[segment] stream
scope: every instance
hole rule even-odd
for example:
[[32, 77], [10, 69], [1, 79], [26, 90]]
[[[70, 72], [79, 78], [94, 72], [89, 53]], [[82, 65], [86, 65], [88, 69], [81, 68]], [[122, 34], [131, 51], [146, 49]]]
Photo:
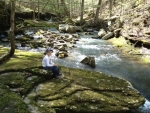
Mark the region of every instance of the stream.
[[[80, 40], [75, 45], [76, 47], [72, 49], [68, 49], [69, 53], [70, 53], [68, 58], [62, 59], [57, 59], [56, 57], [55, 61], [56, 63], [67, 67], [74, 68], [87, 69], [85, 70], [97, 71], [102, 72], [108, 75], [111, 75], [117, 77], [122, 78], [132, 83], [133, 87], [137, 89], [146, 99], [146, 100], [145, 104], [138, 109], [132, 112], [133, 113], [150, 113], [150, 89], [149, 91], [150, 85], [150, 68], [149, 70], [150, 64], [146, 64], [141, 62], [142, 61], [137, 60], [137, 58], [133, 56], [129, 55], [123, 55], [114, 45], [107, 41], [98, 39], [93, 39], [92, 37], [93, 35], [83, 35], [83, 33], [82, 32]], [[94, 56], [96, 61], [96, 68], [94, 69], [86, 65], [80, 63], [80, 61], [86, 56]], [[28, 47], [17, 47], [22, 50], [26, 50], [38, 52], [42, 52], [46, 50], [43, 48], [32, 49]], [[95, 34], [94, 37], [97, 33], [95, 30], [94, 34]], [[53, 32], [59, 32], [57, 31], [53, 30], [55, 31]], [[53, 31], [52, 28], [51, 31]]]

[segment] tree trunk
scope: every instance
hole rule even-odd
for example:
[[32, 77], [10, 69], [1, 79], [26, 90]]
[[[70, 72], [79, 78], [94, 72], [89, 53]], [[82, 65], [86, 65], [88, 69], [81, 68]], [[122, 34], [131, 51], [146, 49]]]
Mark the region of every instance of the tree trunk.
[[98, 19], [101, 6], [102, 0], [99, 0], [97, 9], [96, 10], [96, 14], [94, 20], [94, 21], [95, 26], [98, 22]]
[[110, 12], [110, 18], [112, 16], [112, 12], [113, 4], [114, 0], [109, 0], [110, 4], [109, 10]]
[[57, 5], [59, 11], [59, 0], [57, 0]]
[[38, 1], [38, 19], [40, 19], [40, 5], [39, 0]]
[[65, 15], [69, 17], [70, 17], [70, 12], [67, 8], [65, 1], [66, 0], [61, 0], [61, 3], [63, 7]]
[[15, 51], [15, 45], [14, 38], [15, 38], [14, 34], [15, 24], [14, 20], [15, 16], [15, 1], [13, 0], [11, 0], [11, 25], [10, 36], [11, 44], [11, 48], [9, 54], [10, 57], [14, 55]]
[[15, 24], [14, 26], [15, 11], [15, 0], [10, 0], [11, 12], [11, 16], [10, 20], [11, 24], [10, 33], [11, 47], [11, 48], [9, 52], [5, 54], [0, 57], [0, 63], [1, 65], [5, 62], [11, 57], [13, 56], [15, 52], [15, 48], [14, 35], [14, 28]]
[[84, 24], [83, 23], [83, 19], [84, 9], [84, 0], [82, 0], [81, 9], [81, 14], [80, 21], [80, 25]]

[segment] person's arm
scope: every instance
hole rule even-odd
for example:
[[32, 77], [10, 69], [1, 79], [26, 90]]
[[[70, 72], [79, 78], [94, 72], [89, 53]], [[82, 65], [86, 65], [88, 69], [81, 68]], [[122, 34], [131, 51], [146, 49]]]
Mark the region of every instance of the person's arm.
[[55, 65], [54, 64], [52, 61], [50, 61], [52, 60], [47, 57], [45, 60], [46, 64], [46, 66], [50, 67]]

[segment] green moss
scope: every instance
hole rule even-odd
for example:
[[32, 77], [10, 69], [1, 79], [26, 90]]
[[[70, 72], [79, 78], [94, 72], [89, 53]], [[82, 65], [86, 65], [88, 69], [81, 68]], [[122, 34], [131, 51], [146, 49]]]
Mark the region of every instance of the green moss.
[[21, 37], [23, 38], [19, 38], [15, 39], [15, 40], [23, 42], [30, 41], [31, 41], [31, 38], [25, 37]]
[[150, 63], [150, 57], [147, 55], [143, 56], [142, 59], [143, 59], [145, 63]]
[[4, 54], [8, 53], [9, 49], [10, 48], [0, 47], [0, 56], [4, 55]]
[[4, 86], [1, 85], [0, 88], [1, 91], [0, 96], [0, 112], [3, 113], [29, 113], [29, 112], [26, 105], [18, 94], [11, 92], [8, 87]]
[[24, 22], [25, 26], [30, 27], [54, 27], [58, 28], [58, 24], [53, 22], [54, 23], [50, 23], [45, 21], [43, 21], [29, 20], [25, 20]]
[[127, 40], [123, 37], [119, 37], [121, 38], [113, 38], [108, 41], [110, 41], [115, 45], [119, 47], [128, 46], [127, 44]]
[[[16, 50], [14, 57], [3, 65], [0, 69], [0, 70], [9, 69], [20, 69], [32, 67], [37, 66], [41, 66], [41, 62], [43, 55], [39, 53], [31, 52]], [[0, 53], [1, 55], [1, 51]], [[3, 54], [3, 51], [2, 52]]]

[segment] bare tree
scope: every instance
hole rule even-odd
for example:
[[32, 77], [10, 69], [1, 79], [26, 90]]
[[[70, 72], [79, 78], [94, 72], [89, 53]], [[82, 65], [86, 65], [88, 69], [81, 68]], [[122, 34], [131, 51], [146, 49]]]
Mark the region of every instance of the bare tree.
[[81, 14], [80, 21], [80, 25], [84, 24], [83, 23], [83, 18], [84, 6], [84, 0], [82, 0], [81, 7]]
[[40, 5], [39, 0], [38, 1], [38, 19], [40, 19]]
[[98, 22], [98, 20], [100, 9], [102, 2], [102, 0], [99, 0], [98, 3], [96, 13], [94, 20], [94, 21], [95, 26]]
[[14, 17], [15, 19], [15, 0], [11, 0], [11, 23], [10, 36], [11, 44], [11, 48], [9, 54], [10, 57], [13, 56], [14, 52], [15, 54], [15, 44], [14, 37], [15, 39], [14, 32], [15, 27], [14, 29], [15, 24], [14, 20], [15, 22]]
[[109, 0], [110, 4], [109, 10], [110, 12], [110, 18], [112, 16], [112, 12], [113, 4], [114, 0]]
[[70, 12], [67, 7], [65, 1], [66, 0], [61, 0], [61, 3], [62, 5], [66, 16], [70, 17]]

